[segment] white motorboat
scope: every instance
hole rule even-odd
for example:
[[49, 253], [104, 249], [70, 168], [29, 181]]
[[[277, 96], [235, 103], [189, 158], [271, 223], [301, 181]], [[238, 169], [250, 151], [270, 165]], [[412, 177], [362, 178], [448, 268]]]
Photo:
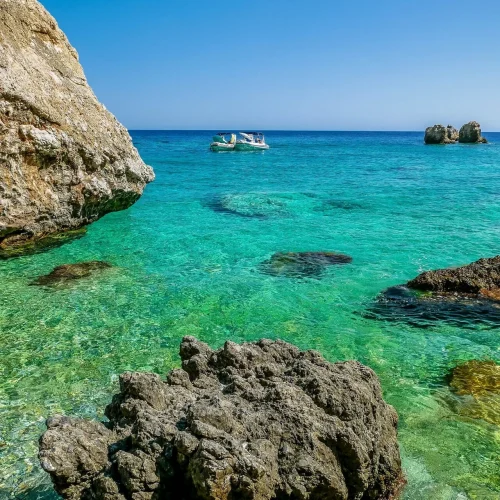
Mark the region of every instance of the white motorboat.
[[[210, 145], [210, 149], [213, 151], [231, 151], [235, 149], [236, 137], [234, 133], [225, 132], [221, 132], [213, 136], [213, 141]], [[230, 136], [229, 140], [226, 138]]]
[[243, 151], [260, 150], [264, 150], [269, 149], [269, 145], [266, 144], [264, 135], [260, 132], [240, 132], [241, 138], [237, 140], [235, 146], [235, 150]]

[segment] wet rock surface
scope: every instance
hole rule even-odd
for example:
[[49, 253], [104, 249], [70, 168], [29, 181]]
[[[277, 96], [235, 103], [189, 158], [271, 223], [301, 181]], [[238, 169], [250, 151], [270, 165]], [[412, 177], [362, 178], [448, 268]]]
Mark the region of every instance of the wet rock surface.
[[222, 349], [215, 351], [192, 337], [185, 337], [181, 344], [182, 369], [172, 370], [164, 382], [157, 374], [125, 373], [120, 378], [120, 392], [106, 409], [109, 425], [60, 416], [47, 420], [47, 430], [40, 440], [40, 460], [43, 467], [51, 476], [56, 489], [65, 499], [203, 499], [207, 500], [252, 499], [388, 499], [403, 485], [397, 438], [397, 416], [393, 408], [383, 401], [380, 385], [374, 371], [356, 362], [328, 363], [315, 351], [302, 352], [286, 342], [264, 340], [239, 345], [228, 341]]
[[96, 272], [111, 268], [112, 265], [103, 261], [90, 261], [72, 264], [66, 264], [56, 267], [48, 274], [37, 278], [32, 284], [33, 285], [45, 286], [62, 284], [90, 276]]
[[281, 276], [290, 278], [319, 277], [328, 266], [337, 265], [344, 265], [352, 262], [352, 257], [345, 254], [334, 252], [319, 251], [317, 252], [280, 252], [276, 253], [269, 259], [260, 264], [259, 270], [263, 273], [275, 276]]
[[25, 244], [35, 243], [51, 235], [80, 228], [110, 212], [127, 208], [139, 198], [146, 184], [155, 178], [152, 169], [143, 163], [126, 129], [99, 103], [87, 82], [77, 54], [55, 21], [37, 0], [5, 0], [0, 3], [0, 244], [5, 257], [11, 247], [19, 253]]
[[424, 139], [425, 144], [449, 144], [457, 142], [459, 138], [459, 133], [453, 126], [449, 125], [446, 127], [442, 125], [438, 124], [433, 126], [426, 128], [425, 132]]
[[430, 271], [426, 271], [407, 283], [407, 287], [419, 290], [437, 292], [454, 292], [470, 294], [481, 294], [482, 290], [487, 291], [494, 291], [500, 289], [500, 255], [492, 258], [483, 258], [470, 264], [459, 267], [442, 269]]
[[475, 121], [472, 121], [466, 124], [465, 124], [460, 128], [459, 137], [459, 143], [487, 143], [487, 141], [481, 134], [481, 128], [479, 123]]
[[449, 385], [453, 392], [458, 396], [457, 400], [453, 402], [454, 409], [461, 415], [469, 418], [480, 419], [492, 424], [500, 425], [500, 365], [490, 360], [471, 360], [456, 367], [452, 370], [449, 379]]

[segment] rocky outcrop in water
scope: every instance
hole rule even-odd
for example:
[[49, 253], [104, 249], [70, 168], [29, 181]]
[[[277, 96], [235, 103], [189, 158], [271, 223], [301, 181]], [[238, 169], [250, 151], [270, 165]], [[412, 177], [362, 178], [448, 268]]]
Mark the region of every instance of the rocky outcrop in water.
[[97, 100], [87, 82], [76, 53], [54, 20], [37, 0], [1, 0], [0, 5], [0, 252], [9, 257], [9, 249], [33, 242], [47, 236], [79, 228], [92, 222], [109, 212], [127, 208], [139, 198], [146, 184], [155, 178], [151, 168], [143, 163], [126, 130]]
[[479, 123], [475, 121], [472, 121], [463, 125], [460, 130], [459, 135], [459, 143], [487, 143], [487, 141], [481, 134], [481, 128]]
[[406, 284], [389, 288], [380, 294], [375, 304], [368, 309], [366, 316], [378, 319], [389, 319], [409, 322], [418, 326], [428, 326], [432, 322], [442, 320], [459, 325], [463, 328], [474, 328], [481, 324], [496, 327], [500, 324], [500, 255], [492, 258], [481, 259], [466, 266], [424, 272]]
[[475, 262], [464, 266], [453, 268], [448, 268], [424, 272], [412, 280], [407, 283], [407, 287], [419, 290], [437, 292], [454, 292], [472, 294], [482, 294], [483, 292], [500, 290], [500, 255], [492, 258], [482, 258]]
[[101, 261], [90, 261], [86, 262], [82, 262], [73, 264], [66, 264], [58, 266], [52, 270], [49, 274], [38, 277], [32, 284], [41, 286], [62, 284], [90, 276], [96, 272], [111, 268], [111, 264]]
[[132, 499], [221, 500], [252, 499], [256, 500], [287, 499], [390, 499], [403, 483], [397, 437], [397, 414], [383, 399], [379, 382], [373, 371], [354, 361], [331, 364], [315, 351], [302, 352], [286, 342], [265, 340], [240, 345], [227, 341], [222, 349], [215, 351], [192, 337], [185, 337], [181, 344], [182, 369], [172, 370], [164, 382], [158, 375], [143, 373], [124, 373], [120, 379], [120, 392], [106, 409], [109, 425], [60, 416], [47, 420], [48, 429], [40, 439], [40, 458], [42, 466], [52, 477], [56, 490], [66, 499], [96, 499], [117, 500]]
[[352, 262], [352, 257], [342, 253], [321, 251], [314, 252], [279, 252], [272, 255], [271, 258], [260, 264], [260, 272], [274, 276], [282, 276], [291, 278], [314, 277], [320, 276], [326, 267], [334, 265], [340, 265], [347, 264]]
[[426, 128], [425, 133], [424, 140], [425, 144], [448, 144], [457, 142], [459, 137], [459, 133], [453, 126], [449, 125], [446, 128], [442, 125], [434, 125], [434, 126]]

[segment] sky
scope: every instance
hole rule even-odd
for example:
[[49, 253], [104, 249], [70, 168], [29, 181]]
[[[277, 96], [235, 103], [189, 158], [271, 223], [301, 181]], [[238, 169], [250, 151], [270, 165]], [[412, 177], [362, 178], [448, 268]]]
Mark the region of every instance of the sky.
[[179, 129], [346, 130], [421, 130], [436, 123], [451, 124], [458, 128], [470, 120], [479, 121], [485, 131], [500, 131], [500, 78], [499, 51], [500, 1], [488, 0], [475, 4], [469, 0], [324, 0], [213, 1], [209, 0], [40, 0], [57, 21], [79, 53], [88, 81], [101, 101], [128, 129]]

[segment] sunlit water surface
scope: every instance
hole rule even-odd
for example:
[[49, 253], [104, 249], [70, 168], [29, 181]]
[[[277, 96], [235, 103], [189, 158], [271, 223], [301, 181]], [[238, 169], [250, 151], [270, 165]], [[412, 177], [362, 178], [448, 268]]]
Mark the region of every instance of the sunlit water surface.
[[[154, 167], [157, 177], [137, 204], [127, 211], [111, 214], [91, 226], [86, 237], [43, 254], [0, 262], [0, 498], [56, 498], [37, 462], [37, 439], [44, 429], [44, 419], [55, 412], [99, 419], [117, 386], [117, 375], [126, 370], [150, 370], [162, 374], [178, 364], [179, 341], [185, 335], [194, 335], [218, 348], [227, 339], [240, 341], [279, 337], [303, 348], [315, 348], [331, 361], [356, 358], [374, 369], [380, 377], [386, 400], [396, 407], [400, 417], [399, 439], [408, 482], [405, 499], [500, 499], [500, 427], [467, 417], [458, 410], [463, 402], [448, 389], [445, 376], [459, 361], [484, 358], [500, 361], [499, 332], [495, 325], [440, 322], [418, 325], [366, 317], [365, 312], [382, 289], [406, 281], [425, 269], [462, 264], [500, 253], [500, 134], [487, 134], [490, 145], [423, 146], [421, 133], [267, 133], [270, 151], [255, 153], [209, 153], [210, 132], [135, 132], [132, 137], [145, 161]], [[259, 264], [277, 251], [335, 250], [353, 256], [352, 264], [330, 267], [319, 277], [291, 278], [270, 276], [259, 272]], [[67, 286], [53, 288], [29, 286], [32, 280], [61, 264], [95, 259], [108, 261], [116, 267]]]

